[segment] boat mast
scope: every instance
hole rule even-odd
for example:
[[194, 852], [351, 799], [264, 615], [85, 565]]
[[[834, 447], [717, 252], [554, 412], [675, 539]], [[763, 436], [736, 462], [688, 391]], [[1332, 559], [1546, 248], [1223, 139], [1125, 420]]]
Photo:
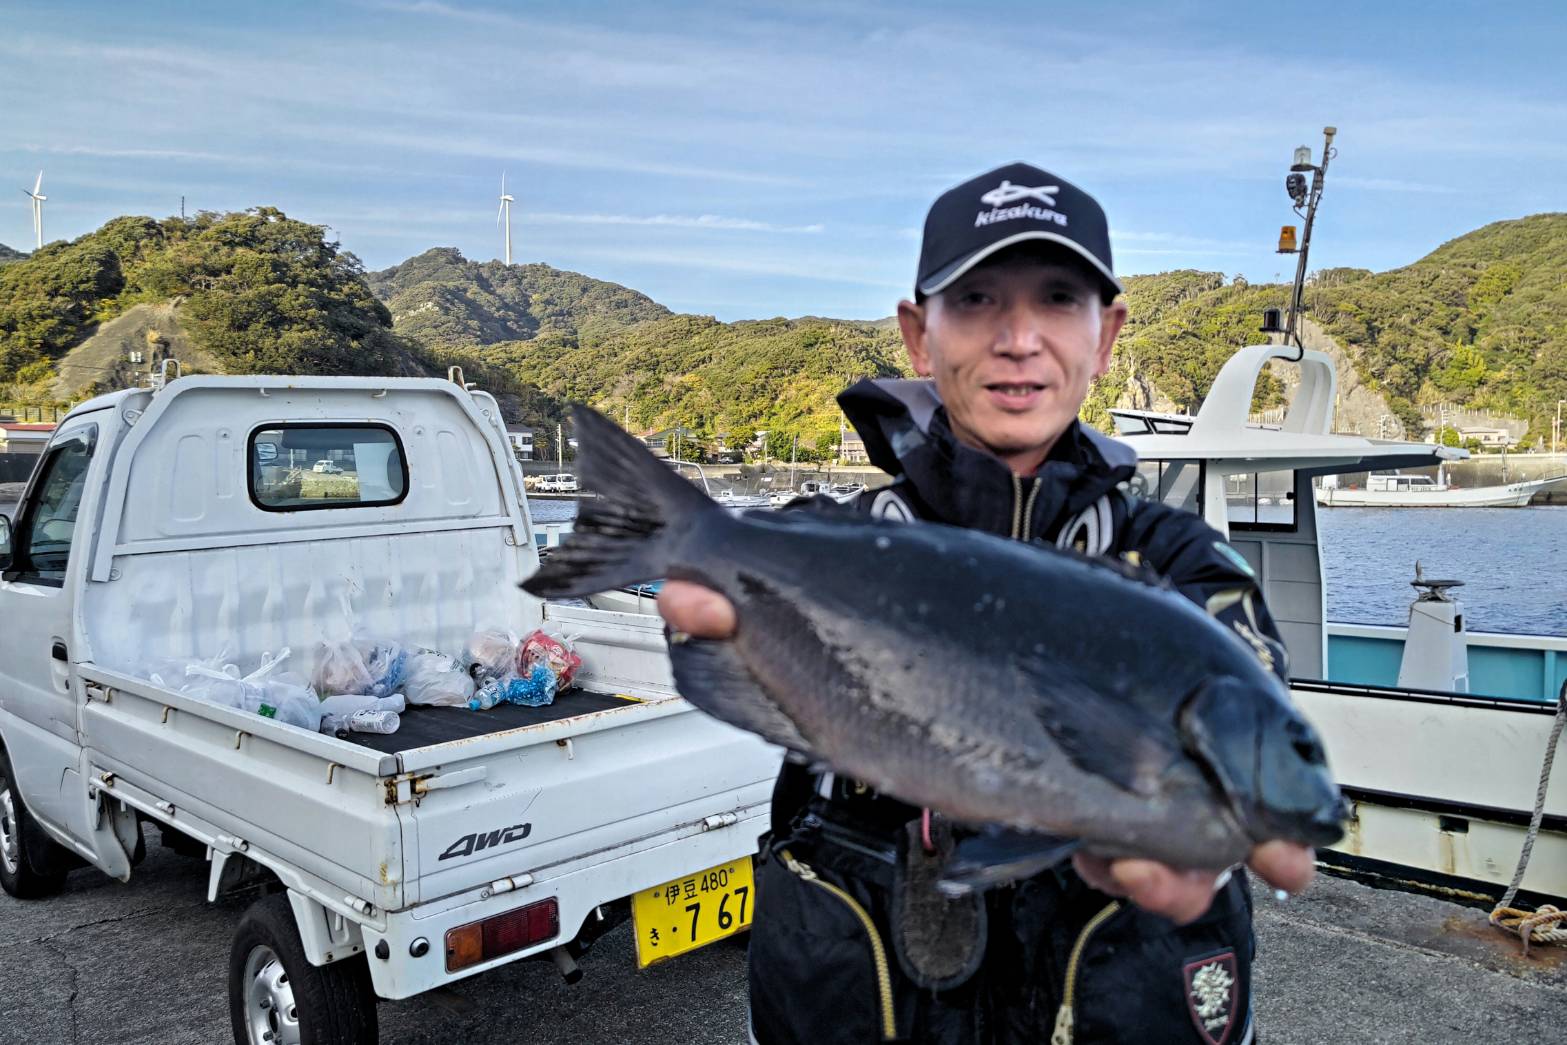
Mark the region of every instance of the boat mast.
[[[1295, 212], [1304, 219], [1303, 233], [1298, 250], [1297, 268], [1286, 321], [1285, 344], [1292, 343], [1303, 350], [1299, 329], [1299, 325], [1303, 309], [1303, 294], [1311, 236], [1329, 162], [1336, 152], [1331, 146], [1337, 129], [1328, 125], [1323, 132], [1325, 137], [1321, 165], [1312, 165], [1310, 148], [1304, 145], [1296, 149], [1286, 186], [1295, 204]], [[1308, 171], [1312, 172], [1311, 184], [1308, 189], [1303, 176]], [[1291, 253], [1281, 241], [1280, 253]]]

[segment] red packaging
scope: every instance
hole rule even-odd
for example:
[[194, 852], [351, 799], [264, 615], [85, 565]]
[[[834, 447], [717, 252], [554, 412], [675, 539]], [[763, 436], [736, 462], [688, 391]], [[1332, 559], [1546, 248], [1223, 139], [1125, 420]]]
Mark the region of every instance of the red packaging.
[[536, 630], [525, 638], [519, 649], [517, 661], [519, 675], [527, 678], [535, 665], [542, 663], [554, 673], [557, 679], [557, 689], [562, 690], [567, 688], [576, 670], [582, 663], [580, 656], [574, 653], [566, 643], [542, 630]]

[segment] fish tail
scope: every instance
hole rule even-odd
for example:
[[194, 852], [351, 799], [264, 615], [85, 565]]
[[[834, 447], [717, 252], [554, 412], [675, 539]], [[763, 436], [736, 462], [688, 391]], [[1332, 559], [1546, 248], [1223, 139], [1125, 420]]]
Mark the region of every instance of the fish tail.
[[643, 444], [600, 413], [578, 403], [571, 408], [580, 444], [578, 467], [583, 487], [595, 495], [581, 501], [572, 533], [522, 587], [531, 594], [544, 598], [579, 597], [667, 575], [674, 546], [703, 512], [724, 513], [721, 507], [659, 460]]

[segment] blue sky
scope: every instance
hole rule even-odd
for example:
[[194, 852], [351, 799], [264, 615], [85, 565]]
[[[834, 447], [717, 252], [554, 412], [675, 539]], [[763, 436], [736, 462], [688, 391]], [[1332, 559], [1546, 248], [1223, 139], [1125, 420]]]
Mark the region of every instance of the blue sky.
[[382, 268], [435, 245], [454, 245], [476, 260], [501, 254], [496, 198], [503, 169], [514, 196], [514, 255], [630, 285], [674, 308], [732, 319], [809, 314], [867, 318], [888, 315], [911, 283], [925, 207], [942, 188], [1014, 158], [1037, 163], [1097, 194], [1111, 215], [1118, 270], [1126, 274], [1194, 267], [1270, 281], [1293, 265], [1271, 251], [1280, 225], [1294, 221], [1281, 183], [1294, 145], [1320, 146], [1323, 124], [1340, 128], [1312, 264], [1394, 268], [1487, 221], [1567, 208], [1567, 77], [1562, 74], [1567, 5], [1152, 3], [835, 4], [468, 3], [457, 0], [371, 0], [323, 4], [0, 3], [0, 180], [14, 184], [0, 210], [0, 242], [28, 249], [32, 228], [23, 189], [44, 169], [46, 239], [78, 236], [119, 213], [177, 214], [182, 193], [192, 211], [268, 204], [326, 226], [370, 268]]

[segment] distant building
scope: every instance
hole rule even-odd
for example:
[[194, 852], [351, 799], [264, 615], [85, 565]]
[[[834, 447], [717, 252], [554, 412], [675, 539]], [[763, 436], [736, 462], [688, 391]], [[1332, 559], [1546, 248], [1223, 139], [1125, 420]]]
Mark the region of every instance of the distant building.
[[845, 464], [863, 464], [869, 461], [863, 440], [855, 430], [840, 420], [840, 439], [839, 460]]
[[0, 454], [39, 454], [51, 438], [56, 427], [55, 423], [32, 423], [0, 422]]
[[695, 431], [682, 426], [673, 428], [646, 432], [639, 437], [642, 441], [655, 456], [662, 458], [675, 457], [677, 449], [680, 460], [692, 460], [694, 455], [700, 456], [701, 446], [699, 434]]
[[530, 461], [534, 459], [534, 437], [535, 429], [530, 426], [514, 423], [506, 424], [506, 434], [507, 440], [519, 460]]
[[1482, 447], [1493, 448], [1511, 447], [1519, 441], [1507, 428], [1476, 427], [1459, 427], [1457, 430], [1462, 440], [1476, 439]]

